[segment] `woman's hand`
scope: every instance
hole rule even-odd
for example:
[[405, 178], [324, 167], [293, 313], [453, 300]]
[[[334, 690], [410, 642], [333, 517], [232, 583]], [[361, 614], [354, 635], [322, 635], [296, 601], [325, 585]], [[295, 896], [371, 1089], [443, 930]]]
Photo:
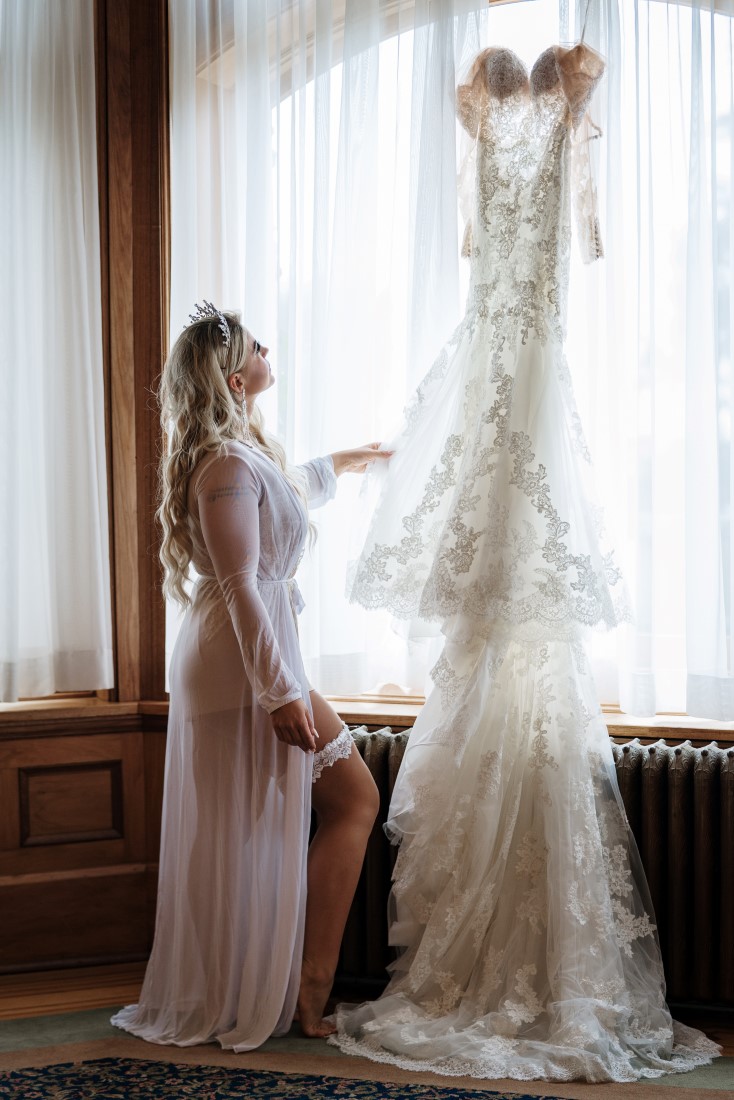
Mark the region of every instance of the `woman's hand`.
[[271, 720], [276, 737], [284, 743], [298, 747], [307, 752], [316, 752], [318, 736], [310, 712], [303, 699], [297, 699], [282, 706], [273, 711], [270, 715]]
[[334, 465], [334, 471], [337, 476], [345, 472], [364, 473], [368, 467], [376, 461], [388, 461], [395, 451], [380, 450], [381, 443], [377, 442], [354, 449], [337, 452], [331, 455]]

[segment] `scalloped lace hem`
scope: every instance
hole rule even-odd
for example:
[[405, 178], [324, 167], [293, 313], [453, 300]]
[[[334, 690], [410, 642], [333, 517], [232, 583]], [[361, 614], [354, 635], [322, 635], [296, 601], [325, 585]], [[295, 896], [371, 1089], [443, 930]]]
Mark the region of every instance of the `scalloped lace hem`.
[[[685, 1073], [708, 1064], [721, 1055], [721, 1048], [702, 1034], [693, 1047], [676, 1046], [669, 1060], [651, 1052], [650, 1057], [661, 1062], [660, 1067], [644, 1066], [637, 1069], [620, 1058], [613, 1059], [614, 1064], [608, 1064], [596, 1054], [581, 1049], [576, 1056], [559, 1053], [554, 1059], [551, 1049], [545, 1062], [506, 1053], [489, 1054], [472, 1059], [449, 1057], [434, 1061], [426, 1059], [420, 1060], [394, 1054], [361, 1040], [341, 1034], [329, 1036], [327, 1041], [349, 1055], [366, 1057], [374, 1062], [393, 1065], [409, 1071], [430, 1072], [449, 1077], [469, 1077], [492, 1080], [496, 1079], [565, 1081], [585, 1080], [591, 1083], [611, 1082], [624, 1083], [647, 1078], [657, 1078], [670, 1073]], [[592, 1061], [598, 1072], [590, 1073], [583, 1067]], [[566, 1069], [560, 1063], [565, 1060], [570, 1063]]]

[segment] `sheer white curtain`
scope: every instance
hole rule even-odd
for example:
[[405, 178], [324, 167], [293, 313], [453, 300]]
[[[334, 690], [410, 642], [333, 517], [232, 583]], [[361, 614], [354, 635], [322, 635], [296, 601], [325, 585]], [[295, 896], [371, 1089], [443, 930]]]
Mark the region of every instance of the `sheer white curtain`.
[[[627, 574], [638, 615], [634, 630], [593, 642], [600, 696], [638, 714], [675, 710], [733, 719], [731, 635], [732, 593], [729, 317], [731, 43], [729, 17], [656, 0], [591, 0], [575, 9], [564, 0], [534, 0], [488, 7], [468, 0], [382, 3], [378, 0], [276, 0], [249, 4], [224, 0], [171, 0], [172, 118], [172, 320], [174, 336], [198, 297], [241, 309], [256, 337], [270, 344], [279, 386], [265, 399], [265, 413], [295, 459], [389, 436], [407, 396], [462, 313], [466, 271], [458, 256], [456, 75], [481, 46], [495, 42], [514, 48], [529, 66], [550, 42], [574, 40], [586, 18], [586, 39], [606, 56], [610, 67], [596, 110], [606, 137], [595, 145], [608, 259], [591, 267], [573, 266], [568, 356], [597, 467], [598, 489]], [[385, 617], [348, 606], [342, 595], [351, 534], [360, 521], [359, 479], [342, 478], [337, 501], [318, 518], [320, 540], [301, 571], [306, 601], [301, 637], [314, 682], [324, 691], [348, 694], [388, 687], [420, 692], [425, 684], [427, 649], [398, 639]]]
[[0, 343], [0, 508], [0, 701], [60, 691], [106, 688], [113, 685], [103, 390], [93, 25], [93, 0], [0, 0], [0, 209], [2, 332]]
[[579, 344], [599, 351], [598, 360], [578, 373], [606, 500], [614, 513], [637, 614], [635, 628], [621, 633], [617, 644], [621, 709], [643, 715], [672, 711], [725, 721], [734, 720], [734, 662], [733, 643], [734, 549], [731, 536], [732, 480], [732, 368], [734, 301], [732, 283], [734, 116], [731, 9], [716, 11], [706, 0], [683, 4], [644, 0], [593, 0], [590, 10], [588, 39], [610, 58], [610, 70], [600, 107], [606, 140], [600, 144], [608, 258], [578, 295], [588, 302]]
[[[268, 420], [296, 460], [385, 437], [396, 421], [405, 398], [460, 315], [458, 215], [456, 200], [456, 131], [453, 104], [457, 69], [478, 47], [478, 21], [452, 0], [385, 5], [377, 0], [245, 3], [210, 0], [171, 0], [172, 335], [176, 335], [198, 296], [240, 309], [253, 334], [269, 346], [278, 386], [262, 403]], [[359, 478], [342, 477], [336, 501], [316, 517], [320, 537], [298, 576], [308, 605], [301, 619], [301, 640], [314, 682], [324, 691], [358, 693], [392, 682], [401, 690], [423, 691], [426, 660], [423, 649], [410, 648], [391, 631], [386, 617], [349, 606], [343, 596], [346, 565], [358, 507]]]

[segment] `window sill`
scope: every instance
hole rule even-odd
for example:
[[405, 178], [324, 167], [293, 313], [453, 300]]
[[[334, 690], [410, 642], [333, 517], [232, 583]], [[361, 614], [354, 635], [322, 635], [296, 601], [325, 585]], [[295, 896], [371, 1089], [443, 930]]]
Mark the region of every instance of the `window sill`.
[[[734, 744], [734, 724], [704, 719], [696, 719], [686, 715], [660, 715], [653, 717], [639, 717], [625, 714], [615, 709], [609, 708], [602, 713], [610, 734], [614, 739], [629, 740], [636, 737], [648, 741], [662, 739], [669, 741], [682, 741], [688, 739], [701, 743], [715, 740], [721, 744]], [[391, 725], [399, 729], [410, 727], [421, 709], [423, 702], [416, 701], [397, 703], [393, 700], [378, 701], [374, 699], [366, 701], [357, 697], [348, 697], [329, 696], [328, 699], [345, 721], [353, 725], [365, 724], [370, 725], [380, 724]]]
[[[164, 718], [168, 715], [168, 702], [143, 700], [123, 703], [108, 702], [97, 698], [80, 699], [43, 700], [0, 705], [0, 729], [21, 724], [29, 728], [48, 726], [52, 722], [136, 717], [140, 715]], [[684, 715], [660, 715], [653, 717], [635, 717], [609, 708], [603, 713], [610, 735], [617, 740], [627, 740], [637, 737], [645, 741], [663, 739], [669, 742], [689, 739], [696, 743], [705, 743], [714, 740], [723, 745], [734, 745], [734, 724], [694, 718]], [[328, 696], [329, 700], [343, 719], [351, 725], [391, 726], [398, 730], [410, 729], [423, 705], [419, 699], [402, 702], [391, 699]]]
[[80, 698], [47, 699], [0, 704], [0, 725], [15, 723], [22, 719], [28, 723], [45, 722], [51, 719], [59, 719], [88, 718], [98, 714], [106, 716], [117, 715], [127, 716], [140, 714], [140, 703], [135, 701], [123, 703], [111, 702], [94, 697]]
[[628, 740], [635, 738], [648, 741], [662, 739], [668, 742], [689, 740], [701, 744], [715, 741], [722, 745], [734, 745], [734, 723], [694, 718], [687, 715], [660, 714], [653, 717], [640, 717], [610, 710], [603, 713], [610, 735], [617, 740]]

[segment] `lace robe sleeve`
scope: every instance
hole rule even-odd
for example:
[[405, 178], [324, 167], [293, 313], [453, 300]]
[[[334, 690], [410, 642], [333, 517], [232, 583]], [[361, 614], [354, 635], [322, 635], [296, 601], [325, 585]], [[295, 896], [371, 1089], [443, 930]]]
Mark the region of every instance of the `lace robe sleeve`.
[[579, 249], [584, 263], [589, 263], [604, 256], [598, 213], [598, 203], [594, 169], [595, 143], [602, 135], [602, 131], [593, 121], [588, 111], [589, 104], [605, 70], [605, 61], [599, 54], [584, 43], [580, 43], [570, 49], [555, 47], [558, 74], [568, 105], [572, 123], [571, 183]]
[[331, 456], [323, 456], [309, 461], [297, 467], [305, 476], [310, 508], [318, 508], [333, 498], [336, 492], [337, 480]]
[[263, 487], [255, 471], [239, 455], [228, 455], [212, 462], [194, 486], [203, 537], [229, 612], [241, 652], [246, 673], [258, 702], [269, 713], [289, 702], [302, 697], [302, 686], [283, 660], [273, 627], [257, 588], [257, 573], [260, 553], [259, 508]]

